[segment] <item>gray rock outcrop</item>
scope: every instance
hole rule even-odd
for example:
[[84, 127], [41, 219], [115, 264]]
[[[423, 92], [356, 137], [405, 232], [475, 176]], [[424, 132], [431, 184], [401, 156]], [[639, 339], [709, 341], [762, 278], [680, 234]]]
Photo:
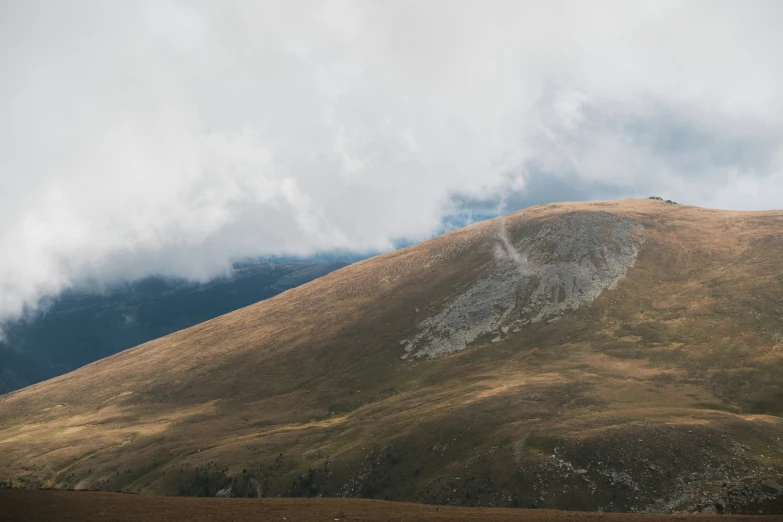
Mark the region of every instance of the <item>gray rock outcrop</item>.
[[493, 334], [495, 343], [517, 332], [520, 326], [528, 323], [554, 319], [564, 312], [594, 301], [603, 291], [613, 289], [634, 263], [644, 239], [643, 227], [631, 219], [604, 212], [574, 212], [560, 215], [545, 222], [537, 232], [512, 242], [502, 219], [495, 230], [494, 265], [488, 274], [460, 291], [438, 312], [420, 322], [414, 338], [403, 341], [405, 353], [402, 358], [430, 358], [464, 349], [483, 334]]

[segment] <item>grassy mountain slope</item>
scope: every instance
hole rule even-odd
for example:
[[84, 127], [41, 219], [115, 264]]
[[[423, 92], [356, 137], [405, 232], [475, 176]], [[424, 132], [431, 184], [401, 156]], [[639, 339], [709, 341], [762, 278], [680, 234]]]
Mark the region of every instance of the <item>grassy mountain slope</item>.
[[44, 313], [30, 319], [2, 325], [3, 338], [0, 342], [0, 395], [68, 372], [79, 367], [145, 342], [197, 324], [273, 296], [342, 267], [344, 263], [319, 264], [250, 262], [237, 266], [230, 277], [203, 284], [153, 277], [99, 294], [72, 291], [63, 295]]
[[126, 351], [57, 378], [0, 398], [0, 472], [17, 485], [112, 489], [173, 494], [235, 496], [357, 496], [461, 505], [543, 507], [575, 510], [783, 512], [782, 386], [783, 352], [783, 212], [726, 212], [642, 200], [544, 205], [461, 229], [415, 246], [356, 263], [273, 298]]

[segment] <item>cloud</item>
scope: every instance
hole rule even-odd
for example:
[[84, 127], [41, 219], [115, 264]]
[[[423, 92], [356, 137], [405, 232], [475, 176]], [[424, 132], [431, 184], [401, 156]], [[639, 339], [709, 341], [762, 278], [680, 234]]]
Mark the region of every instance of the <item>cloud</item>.
[[441, 229], [443, 217], [489, 206], [503, 212], [531, 202], [656, 194], [689, 203], [730, 208], [767, 208], [780, 205], [776, 194], [783, 193], [783, 34], [777, 28], [783, 9], [777, 1], [739, 5], [732, 2], [380, 2], [160, 2], [4, 2], [0, 8], [0, 243], [0, 318], [16, 317], [46, 297], [85, 280], [117, 281], [158, 273], [204, 280], [225, 272], [236, 257], [272, 254], [301, 255], [323, 250], [384, 250], [401, 238], [420, 240]]

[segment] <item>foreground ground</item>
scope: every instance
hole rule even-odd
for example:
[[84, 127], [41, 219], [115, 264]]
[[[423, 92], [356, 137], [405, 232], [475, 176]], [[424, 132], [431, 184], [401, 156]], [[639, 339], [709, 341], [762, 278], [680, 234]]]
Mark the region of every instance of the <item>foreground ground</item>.
[[89, 522], [94, 521], [142, 521], [155, 520], [188, 521], [280, 520], [293, 521], [325, 520], [368, 521], [404, 521], [521, 520], [534, 522], [574, 520], [616, 522], [625, 521], [631, 522], [681, 520], [734, 522], [739, 521], [770, 522], [774, 520], [783, 520], [782, 516], [722, 515], [642, 515], [623, 513], [584, 513], [564, 511], [498, 508], [466, 508], [354, 499], [233, 499], [151, 496], [101, 492], [40, 490], [0, 489], [0, 522], [69, 521]]

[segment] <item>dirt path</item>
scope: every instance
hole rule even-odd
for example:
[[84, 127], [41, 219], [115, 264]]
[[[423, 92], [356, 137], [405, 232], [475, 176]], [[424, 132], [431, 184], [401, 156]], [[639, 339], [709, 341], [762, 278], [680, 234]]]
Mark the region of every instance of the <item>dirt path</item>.
[[640, 515], [517, 509], [437, 507], [436, 506], [355, 499], [230, 499], [146, 496], [101, 492], [1, 489], [0, 494], [0, 522], [35, 521], [88, 522], [187, 521], [191, 522], [242, 521], [246, 520], [295, 522], [300, 521], [476, 521], [481, 520], [542, 522], [546, 521], [659, 522], [667, 521], [730, 522], [744, 521], [761, 522], [783, 521], [783, 516], [669, 515]]

